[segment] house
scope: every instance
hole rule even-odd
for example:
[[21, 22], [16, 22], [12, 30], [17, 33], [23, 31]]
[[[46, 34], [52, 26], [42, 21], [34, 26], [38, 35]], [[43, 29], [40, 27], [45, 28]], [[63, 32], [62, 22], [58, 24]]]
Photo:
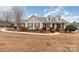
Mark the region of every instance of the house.
[[52, 16], [44, 17], [38, 17], [34, 15], [33, 15], [27, 19], [25, 23], [25, 27], [29, 29], [29, 30], [33, 30], [37, 29], [41, 30], [39, 29], [46, 28], [48, 31], [50, 28], [57, 29], [58, 28], [60, 30], [66, 29], [65, 28], [67, 21], [58, 16], [56, 17], [50, 17]]

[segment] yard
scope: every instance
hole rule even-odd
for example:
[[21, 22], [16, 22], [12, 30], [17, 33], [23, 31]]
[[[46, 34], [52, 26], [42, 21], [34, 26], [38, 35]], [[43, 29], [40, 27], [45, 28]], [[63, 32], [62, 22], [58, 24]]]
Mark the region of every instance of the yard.
[[44, 35], [38, 35], [24, 34], [20, 34], [10, 33], [0, 32], [0, 51], [9, 51], [16, 52], [14, 51], [19, 52], [19, 51], [22, 52], [22, 51], [25, 52], [29, 51], [29, 52], [33, 51], [38, 52], [38, 51], [43, 52], [48, 51], [48, 52], [52, 51], [56, 52], [54, 51], [79, 51], [79, 33], [70, 34], [66, 33], [67, 34], [64, 33], [56, 35], [42, 36]]

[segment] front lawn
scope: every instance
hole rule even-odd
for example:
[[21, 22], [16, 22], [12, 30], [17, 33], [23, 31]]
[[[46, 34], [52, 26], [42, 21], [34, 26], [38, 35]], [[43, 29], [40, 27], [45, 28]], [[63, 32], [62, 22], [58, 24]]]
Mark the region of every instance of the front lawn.
[[20, 34], [10, 33], [0, 32], [0, 51], [79, 51], [79, 33], [69, 34], [68, 32], [67, 34], [63, 33], [58, 35], [50, 35], [52, 36], [48, 35], [49, 36], [45, 35], [47, 36], [40, 35], [36, 35], [28, 34], [29, 35], [25, 34]]

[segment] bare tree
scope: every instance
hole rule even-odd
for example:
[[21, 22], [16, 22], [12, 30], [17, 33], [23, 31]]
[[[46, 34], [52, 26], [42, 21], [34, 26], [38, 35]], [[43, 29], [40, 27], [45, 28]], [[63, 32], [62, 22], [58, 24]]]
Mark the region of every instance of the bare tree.
[[5, 11], [6, 12], [2, 12], [2, 14], [3, 18], [6, 23], [6, 25], [7, 27], [9, 23], [12, 18], [11, 12]]
[[12, 13], [15, 20], [15, 24], [16, 24], [18, 30], [20, 27], [20, 20], [22, 19], [23, 13], [24, 15], [23, 8], [21, 7], [12, 7]]

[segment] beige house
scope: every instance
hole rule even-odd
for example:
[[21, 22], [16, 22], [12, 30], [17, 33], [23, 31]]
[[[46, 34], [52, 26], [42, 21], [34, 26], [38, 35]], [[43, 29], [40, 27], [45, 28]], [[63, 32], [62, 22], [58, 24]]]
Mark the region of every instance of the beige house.
[[51, 28], [57, 29], [58, 27], [60, 30], [65, 29], [65, 24], [66, 26], [67, 21], [66, 21], [60, 17], [49, 17], [51, 16], [45, 17], [38, 17], [34, 15], [30, 16], [32, 17], [29, 17], [25, 23], [25, 27], [29, 29], [30, 30], [40, 29], [39, 30], [42, 28], [46, 28], [48, 30]]

